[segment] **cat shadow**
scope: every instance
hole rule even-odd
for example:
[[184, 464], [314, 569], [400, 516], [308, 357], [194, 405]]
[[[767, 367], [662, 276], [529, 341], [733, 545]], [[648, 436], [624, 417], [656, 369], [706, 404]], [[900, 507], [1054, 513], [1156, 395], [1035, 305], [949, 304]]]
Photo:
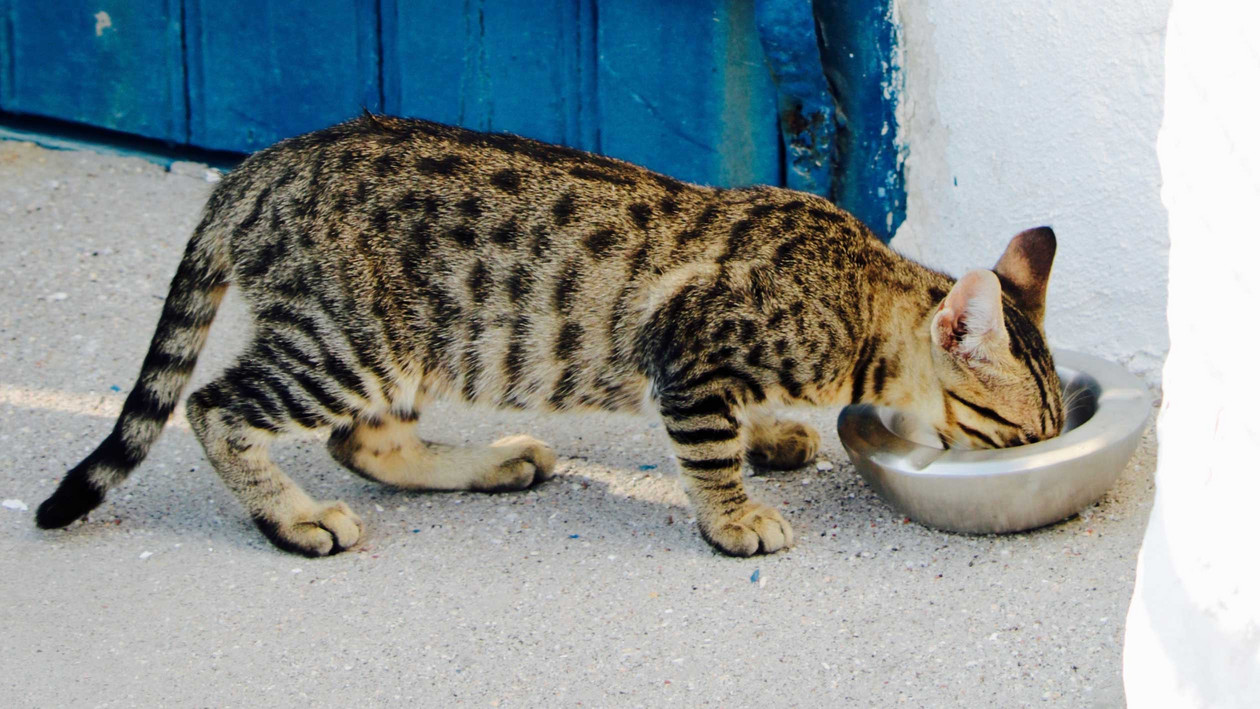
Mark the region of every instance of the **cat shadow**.
[[[277, 446], [276, 462], [316, 499], [342, 499], [365, 520], [366, 538], [356, 550], [375, 553], [420, 545], [458, 554], [477, 554], [499, 546], [555, 554], [572, 553], [575, 546], [615, 555], [669, 551], [703, 559], [717, 553], [700, 537], [671, 461], [647, 471], [618, 464], [616, 455], [567, 457], [562, 450], [557, 476], [528, 490], [502, 493], [405, 491], [368, 481], [347, 472], [325, 453], [322, 441], [306, 439]], [[130, 479], [84, 520], [63, 530], [31, 532], [67, 543], [98, 542], [116, 529], [212, 547], [273, 551], [214, 473], [189, 432], [173, 428]], [[876, 498], [848, 492], [857, 483], [840, 467], [824, 480], [812, 469], [757, 475], [746, 469], [745, 480], [750, 496], [779, 508], [793, 525], [799, 539], [851, 522], [861, 528], [867, 518], [894, 514]]]
[[[557, 477], [524, 491], [495, 493], [407, 491], [383, 485], [352, 474], [328, 456], [322, 439], [306, 438], [279, 442], [273, 449], [273, 460], [315, 499], [342, 499], [365, 521], [366, 537], [356, 550], [373, 550], [413, 543], [421, 529], [425, 540], [457, 552], [513, 539], [522, 529], [534, 531], [533, 548], [559, 547], [570, 543], [593, 544], [611, 554], [654, 546], [701, 555], [713, 553], [699, 537], [674, 476], [656, 473], [651, 499], [627, 491], [611, 480], [643, 478], [643, 472], [617, 469], [611, 465], [561, 454]], [[166, 430], [147, 458], [121, 486], [111, 491], [102, 505], [65, 529], [42, 531], [31, 524], [28, 534], [37, 539], [75, 545], [101, 542], [115, 532], [136, 533], [174, 543], [199, 543], [210, 547], [274, 551], [212, 469], [190, 431], [173, 425]], [[48, 496], [76, 455], [68, 451], [65, 461], [41, 459], [35, 472], [45, 483], [28, 495], [38, 502]], [[48, 426], [63, 430], [101, 429], [99, 417], [56, 413]]]
[[[494, 413], [487, 415], [458, 414], [441, 418], [431, 437], [456, 443], [480, 443], [523, 430], [555, 442], [560, 461], [556, 477], [525, 491], [499, 493], [406, 491], [363, 480], [329, 458], [322, 439], [307, 438], [284, 441], [273, 449], [276, 463], [317, 499], [342, 499], [363, 518], [368, 531], [360, 550], [412, 547], [416, 542], [465, 554], [503, 545], [523, 545], [533, 551], [561, 553], [577, 544], [614, 555], [661, 548], [702, 558], [715, 553], [699, 536], [663, 434], [648, 421], [640, 427], [641, 438], [619, 418], [534, 417]], [[170, 538], [171, 542], [196, 541], [215, 547], [272, 550], [210, 467], [193, 435], [185, 428], [171, 425], [127, 483], [111, 492], [105, 503], [85, 520], [60, 531], [45, 532], [31, 528], [33, 534], [75, 544], [117, 528]], [[830, 472], [811, 467], [767, 474], [745, 468], [745, 483], [750, 497], [779, 508], [793, 526], [800, 546], [821, 538], [855, 538], [879, 528], [882, 543], [893, 546], [941, 538], [944, 533], [913, 524], [873, 493], [845, 460], [837, 444], [825, 439], [820, 459], [835, 461]], [[42, 410], [39, 416], [50, 430], [102, 429], [100, 417]], [[46, 487], [29, 495], [42, 501], [65, 471], [51, 466], [77, 463], [38, 457], [26, 464], [48, 481]], [[1052, 531], [1070, 520], [1034, 533]], [[810, 421], [821, 428], [822, 415]]]

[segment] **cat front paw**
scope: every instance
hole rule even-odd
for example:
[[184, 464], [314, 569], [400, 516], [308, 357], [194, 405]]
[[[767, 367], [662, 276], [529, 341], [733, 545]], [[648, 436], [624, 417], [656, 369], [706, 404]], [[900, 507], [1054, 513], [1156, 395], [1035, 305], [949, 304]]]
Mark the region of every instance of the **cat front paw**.
[[364, 536], [364, 526], [361, 520], [343, 501], [316, 502], [299, 511], [287, 514], [268, 513], [254, 518], [255, 524], [272, 543], [283, 550], [309, 557], [324, 557], [343, 551], [357, 544]]
[[765, 504], [749, 501], [729, 515], [720, 516], [708, 522], [701, 521], [699, 525], [701, 535], [717, 550], [732, 556], [746, 557], [761, 553], [773, 553], [791, 546], [794, 542], [794, 534], [791, 526], [777, 510]]

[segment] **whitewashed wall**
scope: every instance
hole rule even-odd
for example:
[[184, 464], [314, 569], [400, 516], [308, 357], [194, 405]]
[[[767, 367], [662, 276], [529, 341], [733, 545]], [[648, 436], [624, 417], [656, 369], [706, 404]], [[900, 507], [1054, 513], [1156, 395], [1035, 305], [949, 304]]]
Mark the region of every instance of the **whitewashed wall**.
[[1260, 229], [1256, 217], [1260, 189], [1260, 4], [1227, 0], [1174, 0], [1168, 31], [1166, 113], [1158, 144], [1171, 230], [1168, 319], [1172, 343], [1164, 374], [1164, 400], [1160, 416], [1156, 499], [1139, 560], [1135, 592], [1126, 625], [1124, 679], [1129, 706], [1135, 709], [1173, 707], [1236, 708], [1260, 706], [1260, 552], [1257, 548], [1256, 514], [1260, 493], [1260, 363], [1256, 358], [1260, 304]]
[[1050, 289], [1047, 329], [1052, 344], [1090, 352], [1121, 363], [1156, 385], [1166, 350], [1167, 218], [1159, 196], [1160, 176], [1154, 145], [1161, 118], [1163, 86], [1163, 39], [1169, 0], [1101, 2], [1094, 0], [898, 0], [893, 12], [903, 31], [900, 63], [904, 76], [898, 139], [906, 146], [907, 217], [891, 244], [913, 258], [956, 275], [971, 268], [992, 266], [1010, 237], [1024, 228], [1047, 224], [1055, 229], [1060, 246]]

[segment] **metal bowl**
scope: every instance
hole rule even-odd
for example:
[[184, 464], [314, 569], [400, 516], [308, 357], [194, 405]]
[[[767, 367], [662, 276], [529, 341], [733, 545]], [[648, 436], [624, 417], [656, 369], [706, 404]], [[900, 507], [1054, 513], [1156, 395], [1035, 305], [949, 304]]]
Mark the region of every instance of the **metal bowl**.
[[1029, 445], [995, 450], [943, 450], [933, 431], [925, 429], [911, 417], [891, 408], [864, 404], [848, 406], [840, 414], [837, 425], [840, 439], [859, 473], [880, 496], [914, 520], [931, 527], [962, 533], [1008, 533], [1036, 528], [1070, 517], [1095, 502], [1113, 485], [1137, 446], [1151, 413], [1151, 398], [1142, 382], [1120, 366], [1094, 356], [1068, 351], [1055, 351], [1055, 362], [1066, 400], [1071, 402], [1064, 431], [1058, 437]]

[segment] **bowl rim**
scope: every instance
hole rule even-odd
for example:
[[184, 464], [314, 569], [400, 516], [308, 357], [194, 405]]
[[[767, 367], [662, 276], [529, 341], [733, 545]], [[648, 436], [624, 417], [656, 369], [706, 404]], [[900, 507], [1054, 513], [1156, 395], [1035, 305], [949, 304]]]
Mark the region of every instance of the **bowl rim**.
[[904, 437], [888, 428], [883, 417], [895, 411], [891, 407], [869, 404], [848, 405], [841, 411], [837, 423], [839, 437], [851, 456], [858, 455], [884, 468], [909, 476], [940, 477], [988, 477], [1000, 475], [1016, 475], [1084, 458], [1097, 451], [1106, 449], [1132, 436], [1136, 429], [1145, 428], [1150, 412], [1152, 397], [1144, 383], [1122, 366], [1096, 356], [1070, 350], [1053, 349], [1053, 360], [1061, 378], [1082, 372], [1099, 384], [1097, 408], [1090, 418], [1075, 428], [1057, 437], [1022, 446], [984, 450], [942, 449], [924, 445]]

